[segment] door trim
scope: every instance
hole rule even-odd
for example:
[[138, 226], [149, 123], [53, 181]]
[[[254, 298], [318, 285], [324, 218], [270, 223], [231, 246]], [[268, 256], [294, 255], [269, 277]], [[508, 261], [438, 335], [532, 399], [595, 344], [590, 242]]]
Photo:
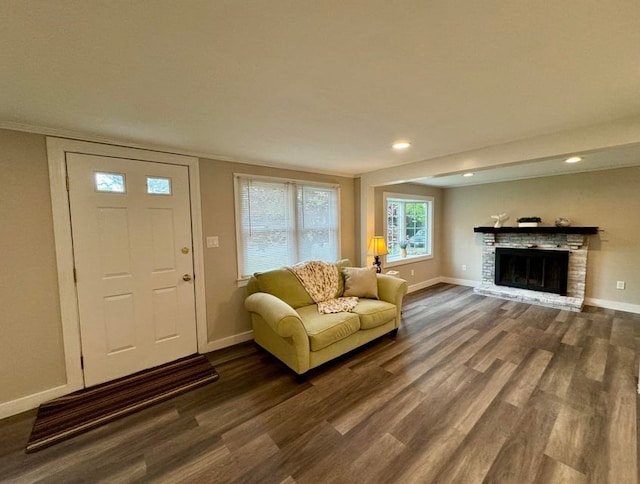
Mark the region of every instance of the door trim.
[[73, 153], [114, 157], [187, 166], [189, 170], [189, 176], [194, 267], [194, 281], [197, 343], [200, 354], [206, 352], [208, 337], [206, 318], [206, 297], [204, 281], [204, 260], [199, 173], [199, 159], [194, 157], [128, 147], [60, 138], [46, 137], [57, 266], [66, 377], [65, 394], [84, 388], [84, 381], [80, 358], [81, 352], [78, 302], [73, 273], [73, 252], [69, 198], [66, 186], [66, 153]]

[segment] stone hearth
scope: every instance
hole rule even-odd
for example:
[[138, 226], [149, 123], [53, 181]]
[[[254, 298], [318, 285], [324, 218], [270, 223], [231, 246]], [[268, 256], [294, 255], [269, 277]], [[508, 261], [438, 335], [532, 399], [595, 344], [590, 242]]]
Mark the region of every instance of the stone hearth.
[[[482, 273], [482, 283], [474, 289], [479, 294], [578, 312], [582, 309], [584, 303], [587, 266], [588, 238], [585, 234], [575, 233], [531, 233], [520, 231], [509, 232], [507, 227], [499, 231], [484, 231], [479, 228], [475, 232], [483, 232]], [[495, 247], [521, 248], [569, 251], [569, 258], [567, 288], [567, 296], [557, 294], [503, 286], [495, 284]]]

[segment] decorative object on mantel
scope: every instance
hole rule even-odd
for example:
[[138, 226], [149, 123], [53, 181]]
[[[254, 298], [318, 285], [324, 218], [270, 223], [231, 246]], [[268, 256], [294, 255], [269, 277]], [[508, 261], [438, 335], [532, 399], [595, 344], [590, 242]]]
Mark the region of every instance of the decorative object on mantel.
[[570, 225], [570, 219], [560, 217], [555, 220], [555, 225], [558, 227], [569, 227]]
[[542, 220], [540, 217], [521, 217], [517, 219], [519, 228], [520, 227], [537, 227], [540, 222], [541, 224]]
[[496, 228], [498, 228], [502, 227], [503, 222], [509, 219], [509, 217], [506, 213], [502, 213], [502, 214], [495, 215], [491, 215], [491, 218], [496, 219], [496, 222], [494, 226]]

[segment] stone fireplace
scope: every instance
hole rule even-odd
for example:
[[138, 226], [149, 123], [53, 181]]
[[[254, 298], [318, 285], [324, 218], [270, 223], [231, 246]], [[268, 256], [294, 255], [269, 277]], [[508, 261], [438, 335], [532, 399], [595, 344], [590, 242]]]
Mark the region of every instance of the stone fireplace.
[[580, 311], [584, 303], [587, 269], [588, 236], [597, 233], [597, 227], [476, 227], [473, 231], [482, 233], [482, 282], [474, 290], [479, 294], [552, 307], [565, 310]]

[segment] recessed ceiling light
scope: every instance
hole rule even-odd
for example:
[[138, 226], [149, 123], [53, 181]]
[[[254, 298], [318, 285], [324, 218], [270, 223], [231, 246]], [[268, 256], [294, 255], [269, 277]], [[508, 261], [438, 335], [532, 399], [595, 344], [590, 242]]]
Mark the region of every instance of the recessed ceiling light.
[[574, 156], [569, 158], [568, 158], [564, 161], [567, 163], [576, 163], [581, 161], [582, 159], [582, 158], [578, 156]]
[[411, 145], [411, 143], [407, 141], [398, 141], [393, 143], [392, 148], [395, 150], [404, 150], [408, 149]]
[[463, 176], [466, 177], [470, 177], [474, 176], [474, 173], [468, 172], [470, 173], [464, 173]]

